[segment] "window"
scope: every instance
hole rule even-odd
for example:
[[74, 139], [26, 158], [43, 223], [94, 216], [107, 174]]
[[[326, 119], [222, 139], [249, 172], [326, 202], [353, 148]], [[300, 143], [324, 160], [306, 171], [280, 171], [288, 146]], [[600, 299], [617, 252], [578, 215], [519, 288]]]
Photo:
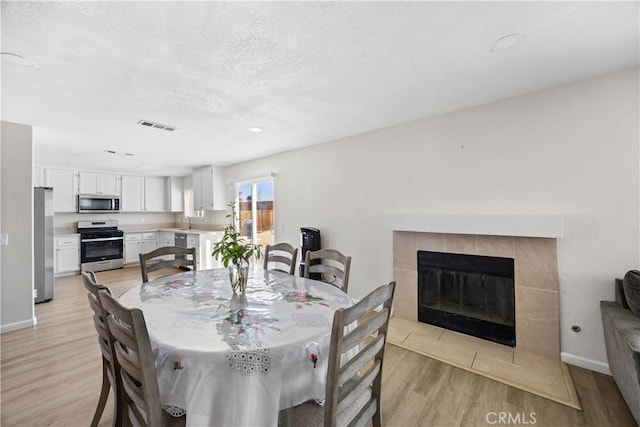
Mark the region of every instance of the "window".
[[194, 193], [192, 189], [184, 190], [184, 217], [204, 217], [204, 210], [194, 210]]
[[274, 210], [274, 183], [272, 179], [266, 179], [240, 183], [236, 185], [236, 203], [238, 216], [238, 220], [237, 228], [242, 235], [247, 237], [253, 242], [263, 247], [273, 243], [275, 239]]

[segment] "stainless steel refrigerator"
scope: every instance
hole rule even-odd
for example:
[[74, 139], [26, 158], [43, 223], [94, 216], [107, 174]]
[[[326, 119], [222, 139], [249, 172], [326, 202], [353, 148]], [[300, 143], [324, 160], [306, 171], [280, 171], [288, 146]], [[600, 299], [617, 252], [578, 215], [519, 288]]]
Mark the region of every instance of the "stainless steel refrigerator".
[[53, 252], [54, 248], [53, 231], [53, 216], [54, 212], [53, 199], [53, 189], [49, 187], [34, 187], [34, 279], [34, 286], [36, 293], [34, 297], [35, 303], [47, 302], [52, 300], [54, 295], [54, 267]]

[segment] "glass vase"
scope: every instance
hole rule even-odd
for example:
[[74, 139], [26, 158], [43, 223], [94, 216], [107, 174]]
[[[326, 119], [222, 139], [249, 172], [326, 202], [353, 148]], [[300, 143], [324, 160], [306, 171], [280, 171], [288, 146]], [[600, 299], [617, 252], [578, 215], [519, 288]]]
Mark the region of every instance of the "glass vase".
[[231, 286], [233, 293], [238, 294], [244, 294], [246, 290], [247, 283], [248, 277], [248, 266], [244, 265], [233, 265], [229, 267], [229, 275]]

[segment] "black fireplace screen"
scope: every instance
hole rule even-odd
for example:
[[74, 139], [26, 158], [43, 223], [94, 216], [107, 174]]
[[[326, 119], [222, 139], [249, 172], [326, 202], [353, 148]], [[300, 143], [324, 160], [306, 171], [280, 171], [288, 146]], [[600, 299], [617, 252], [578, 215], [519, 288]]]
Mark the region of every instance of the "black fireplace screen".
[[515, 346], [514, 260], [510, 258], [418, 251], [418, 321], [423, 322], [514, 347]]

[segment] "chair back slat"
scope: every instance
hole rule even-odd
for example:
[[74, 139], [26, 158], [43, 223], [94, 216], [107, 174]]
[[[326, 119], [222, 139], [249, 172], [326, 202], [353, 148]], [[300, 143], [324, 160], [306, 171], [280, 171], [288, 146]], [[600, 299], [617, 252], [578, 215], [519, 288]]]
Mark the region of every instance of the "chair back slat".
[[378, 399], [373, 399], [368, 401], [368, 402], [359, 413], [355, 416], [353, 420], [347, 427], [364, 427], [368, 425], [370, 421], [376, 414]]
[[374, 359], [383, 348], [385, 344], [384, 336], [381, 333], [375, 340], [371, 342], [355, 356], [350, 359], [345, 365], [341, 367], [338, 379], [338, 384], [340, 387], [354, 379], [364, 367]]
[[[365, 425], [372, 420], [374, 427], [380, 427], [382, 422], [380, 401], [381, 389], [381, 377], [388, 324], [395, 287], [395, 281], [378, 288], [351, 307], [337, 310], [334, 314], [327, 372], [326, 398], [324, 410], [324, 423], [326, 427], [338, 425]], [[352, 324], [357, 320], [359, 327]], [[381, 306], [381, 311], [373, 311]], [[352, 358], [343, 357], [343, 353]]]
[[356, 379], [340, 389], [337, 411], [339, 413], [344, 412], [344, 410], [350, 407], [364, 394], [370, 392], [371, 384], [380, 371], [380, 361], [376, 361], [374, 366], [366, 372], [365, 376], [354, 378]]
[[352, 307], [354, 309], [345, 313], [345, 321], [347, 325], [359, 319], [367, 313], [369, 313], [381, 305], [378, 301], [387, 301], [392, 298], [394, 289], [384, 287], [380, 287], [360, 300], [357, 304]]
[[[173, 268], [189, 267], [196, 272], [196, 247], [188, 248], [173, 246], [165, 246], [144, 254], [139, 255], [142, 279], [143, 283], [148, 282], [148, 273], [162, 269]], [[178, 256], [173, 259], [169, 260], [159, 258], [169, 255]]]
[[110, 295], [101, 291], [100, 296], [107, 318], [109, 330], [114, 340], [115, 356], [119, 367], [123, 394], [123, 404], [126, 408], [129, 420], [133, 425], [150, 426], [162, 426], [162, 414], [156, 368], [146, 325], [142, 311], [138, 309], [129, 309], [123, 306]]
[[323, 249], [316, 251], [307, 251], [305, 257], [305, 278], [309, 278], [311, 274], [320, 274], [322, 281], [333, 285], [339, 288], [345, 292], [348, 290], [351, 257], [344, 255], [338, 251], [333, 249]]
[[263, 268], [266, 270], [271, 270], [278, 271], [292, 275], [294, 276], [298, 249], [287, 243], [279, 243], [277, 244], [267, 245], [265, 249]]
[[352, 331], [345, 335], [341, 350], [344, 353], [350, 350], [361, 343], [364, 339], [380, 329], [388, 319], [389, 313], [387, 309], [383, 309], [382, 311], [374, 314], [371, 318], [367, 319], [360, 324]]

